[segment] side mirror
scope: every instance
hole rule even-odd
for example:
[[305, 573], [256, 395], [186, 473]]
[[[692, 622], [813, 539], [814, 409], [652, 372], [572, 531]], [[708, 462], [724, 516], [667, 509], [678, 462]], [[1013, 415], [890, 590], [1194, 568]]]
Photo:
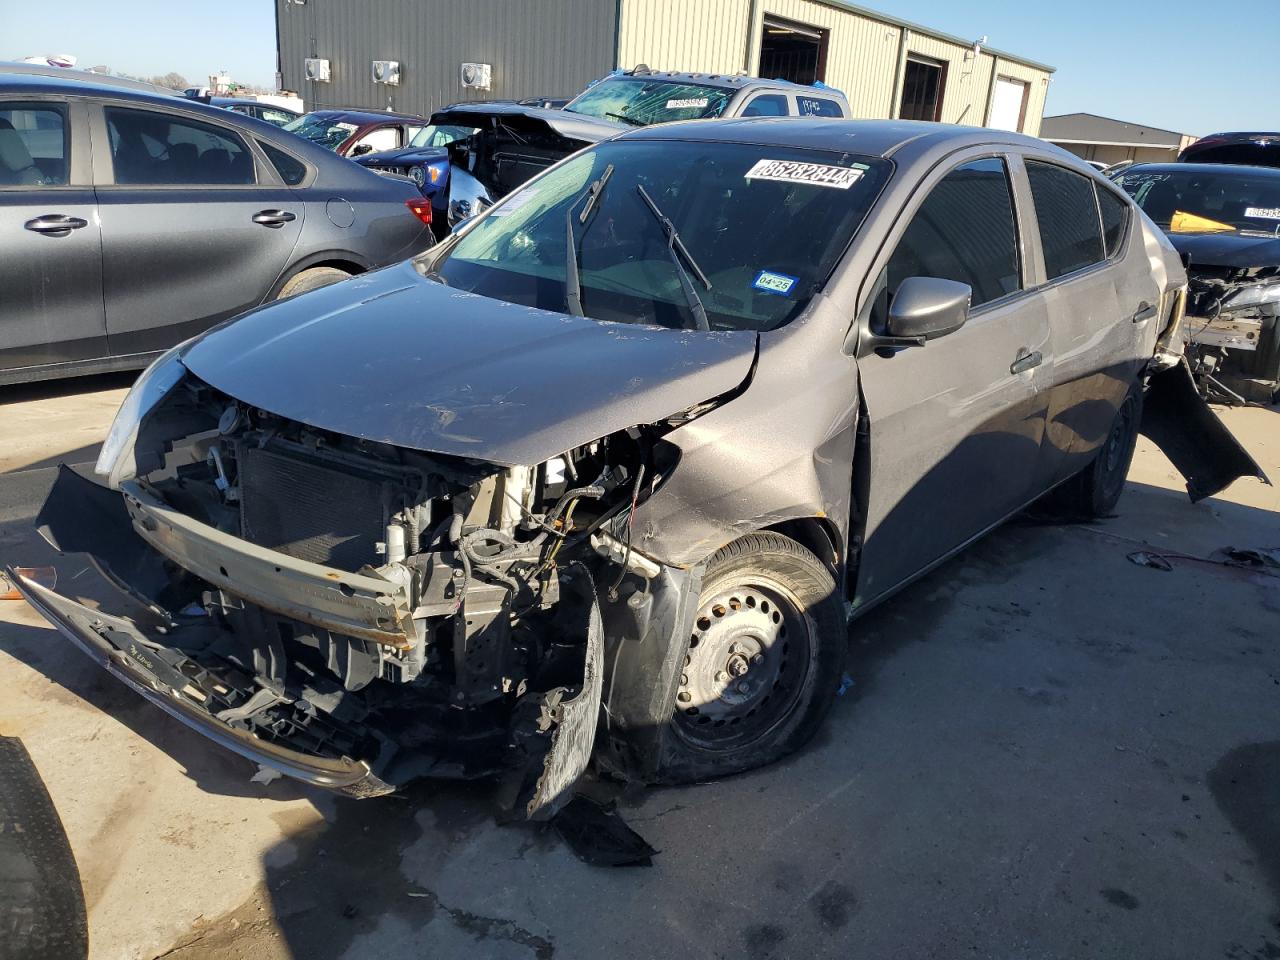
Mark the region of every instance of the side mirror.
[[886, 325], [885, 346], [923, 345], [927, 341], [956, 331], [967, 321], [972, 292], [970, 285], [944, 279], [918, 276], [905, 279], [899, 286], [892, 299]]
[[373, 147], [369, 144], [359, 144], [352, 149], [351, 154], [352, 157], [365, 155], [373, 152]]

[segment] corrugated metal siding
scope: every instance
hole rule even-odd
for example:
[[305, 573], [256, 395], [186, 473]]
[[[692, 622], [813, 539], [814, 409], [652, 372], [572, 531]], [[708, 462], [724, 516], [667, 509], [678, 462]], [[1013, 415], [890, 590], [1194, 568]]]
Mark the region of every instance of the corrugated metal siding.
[[[630, 67], [643, 62], [656, 69], [713, 72], [757, 72], [763, 17], [771, 15], [828, 30], [829, 39], [825, 82], [846, 92], [854, 117], [883, 118], [897, 116], [901, 81], [903, 27], [817, 0], [759, 0], [748, 40], [747, 21], [753, 7], [749, 0], [622, 0], [619, 46], [619, 66]], [[987, 118], [995, 58], [985, 51], [974, 58], [969, 47], [908, 30], [906, 50], [947, 63], [947, 76], [942, 109], [942, 122], [983, 125]], [[1001, 58], [1000, 74], [1031, 82], [1025, 133], [1037, 133], [1043, 110], [1047, 73]]]
[[[302, 5], [277, 0], [282, 86], [299, 92], [309, 109], [325, 106], [388, 107], [425, 115], [444, 104], [467, 99], [518, 99], [535, 96], [571, 96], [614, 67], [617, 0], [467, 0], [463, 2], [430, 2], [415, 0], [310, 0]], [[463, 61], [491, 63], [493, 71], [490, 91], [467, 91], [460, 85], [459, 72]], [[399, 60], [402, 66], [402, 83], [395, 88], [371, 82], [372, 60]], [[303, 60], [310, 55], [330, 60], [332, 77], [330, 84], [305, 81]]]
[[735, 73], [744, 69], [745, 33], [751, 0], [623, 0], [620, 19], [618, 65], [628, 69], [642, 62], [657, 70], [693, 71], [711, 73]]

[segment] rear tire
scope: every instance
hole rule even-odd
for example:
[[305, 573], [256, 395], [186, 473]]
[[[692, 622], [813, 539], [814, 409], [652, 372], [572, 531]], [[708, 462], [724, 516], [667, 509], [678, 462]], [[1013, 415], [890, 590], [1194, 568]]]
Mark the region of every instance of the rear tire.
[[831, 572], [812, 552], [787, 537], [771, 532], [748, 534], [714, 554], [704, 577], [693, 629], [686, 649], [655, 778], [661, 782], [682, 783], [733, 774], [771, 763], [799, 748], [813, 736], [832, 705], [848, 648], [843, 608]]
[[1053, 495], [1053, 505], [1064, 513], [1084, 518], [1099, 518], [1112, 515], [1123, 491], [1135, 448], [1142, 417], [1143, 393], [1141, 383], [1135, 383], [1130, 389], [1115, 416], [1106, 440], [1093, 461], [1077, 475], [1064, 483]]
[[289, 279], [281, 289], [276, 298], [280, 300], [336, 283], [349, 278], [351, 274], [335, 267], [315, 267], [301, 271]]

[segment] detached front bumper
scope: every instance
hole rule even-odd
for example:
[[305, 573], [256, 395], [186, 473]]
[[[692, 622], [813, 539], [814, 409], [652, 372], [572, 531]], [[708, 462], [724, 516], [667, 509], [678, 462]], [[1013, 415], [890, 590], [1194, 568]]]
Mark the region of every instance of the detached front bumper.
[[240, 730], [215, 717], [198, 697], [199, 689], [177, 667], [156, 656], [157, 641], [150, 640], [132, 620], [101, 613], [46, 588], [8, 568], [7, 575], [29, 603], [72, 642], [122, 682], [178, 720], [222, 746], [250, 760], [301, 781], [355, 797], [371, 797], [393, 792], [394, 788], [375, 775], [365, 761], [317, 756], [265, 741], [251, 732]]

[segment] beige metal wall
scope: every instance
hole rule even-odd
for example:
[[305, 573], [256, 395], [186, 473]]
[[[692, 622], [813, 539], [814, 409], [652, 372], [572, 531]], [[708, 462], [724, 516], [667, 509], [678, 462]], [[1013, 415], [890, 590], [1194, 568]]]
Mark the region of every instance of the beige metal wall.
[[898, 115], [903, 59], [911, 52], [947, 63], [947, 74], [942, 111], [942, 122], [982, 125], [987, 121], [994, 72], [1030, 83], [1024, 133], [1038, 134], [1048, 85], [1048, 73], [983, 52], [975, 57], [970, 48], [816, 0], [760, 0], [755, 5], [749, 0], [622, 0], [619, 24], [618, 65], [627, 68], [643, 62], [656, 69], [716, 72], [757, 72], [763, 18], [768, 14], [829, 30], [826, 82], [844, 91], [856, 117], [883, 118]]

